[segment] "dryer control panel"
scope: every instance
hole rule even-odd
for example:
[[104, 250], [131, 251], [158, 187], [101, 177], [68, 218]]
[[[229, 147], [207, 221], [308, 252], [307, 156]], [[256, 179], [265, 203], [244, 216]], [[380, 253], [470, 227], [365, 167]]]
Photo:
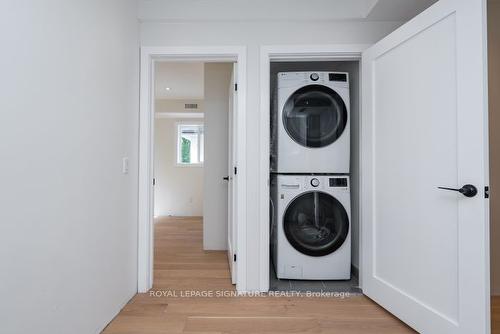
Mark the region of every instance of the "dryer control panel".
[[333, 72], [318, 71], [314, 72], [278, 72], [278, 89], [290, 87], [294, 87], [298, 85], [311, 84], [325, 85], [333, 88], [338, 87], [347, 87], [349, 83], [349, 72]]
[[329, 78], [329, 81], [338, 81], [345, 82], [349, 81], [348, 80], [347, 76], [348, 77], [347, 73], [330, 73], [328, 74]]

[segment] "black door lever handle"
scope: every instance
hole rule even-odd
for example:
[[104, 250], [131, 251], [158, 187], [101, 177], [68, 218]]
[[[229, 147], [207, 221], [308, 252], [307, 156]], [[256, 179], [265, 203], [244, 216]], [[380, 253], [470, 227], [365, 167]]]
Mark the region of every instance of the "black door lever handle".
[[456, 191], [467, 197], [474, 197], [478, 192], [476, 187], [475, 186], [470, 184], [466, 184], [461, 188], [456, 188], [442, 187], [438, 187], [438, 189], [448, 190], [452, 191]]
[[229, 176], [226, 176], [222, 178], [224, 179], [222, 180], [229, 181]]

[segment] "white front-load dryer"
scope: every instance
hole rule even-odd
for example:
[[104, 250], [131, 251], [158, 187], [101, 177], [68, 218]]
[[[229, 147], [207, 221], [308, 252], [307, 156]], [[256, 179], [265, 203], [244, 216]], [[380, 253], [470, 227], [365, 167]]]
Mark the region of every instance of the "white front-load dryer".
[[278, 279], [323, 280], [350, 280], [351, 264], [350, 186], [348, 176], [273, 175], [271, 185], [271, 245], [272, 259]]
[[271, 147], [271, 171], [278, 173], [349, 173], [350, 159], [350, 109], [349, 76], [346, 72], [280, 72], [278, 76], [271, 123], [272, 130]]

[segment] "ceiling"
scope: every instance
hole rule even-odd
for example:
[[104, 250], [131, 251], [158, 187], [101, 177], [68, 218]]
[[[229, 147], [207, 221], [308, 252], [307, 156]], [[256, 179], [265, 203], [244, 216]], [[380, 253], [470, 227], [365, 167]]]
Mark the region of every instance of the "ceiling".
[[[144, 21], [157, 21], [168, 22], [189, 21], [268, 20], [359, 20], [382, 21], [407, 21], [437, 1], [434, 0], [291, 0], [139, 0], [139, 20]], [[204, 96], [204, 67], [202, 62], [161, 62], [157, 64], [156, 77], [155, 98], [159, 99], [190, 100], [201, 100]]]
[[201, 62], [167, 62], [157, 62], [155, 69], [155, 99], [200, 100], [204, 98], [204, 64]]
[[379, 0], [367, 17], [368, 20], [381, 21], [407, 21], [417, 15], [424, 10], [437, 1], [438, 0], [418, 0], [414, 1], [410, 0]]
[[323, 20], [373, 20], [396, 21], [406, 21], [422, 11], [437, 0], [306, 0], [214, 0], [139, 0], [139, 20], [144, 21], [179, 21], [202, 20]]

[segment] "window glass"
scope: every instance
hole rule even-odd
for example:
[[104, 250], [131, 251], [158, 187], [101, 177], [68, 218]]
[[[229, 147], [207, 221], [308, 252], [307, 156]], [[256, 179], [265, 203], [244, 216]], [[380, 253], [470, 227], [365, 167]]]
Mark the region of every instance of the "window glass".
[[179, 124], [177, 131], [177, 163], [184, 165], [198, 165], [203, 163], [204, 159], [204, 126], [201, 124]]

